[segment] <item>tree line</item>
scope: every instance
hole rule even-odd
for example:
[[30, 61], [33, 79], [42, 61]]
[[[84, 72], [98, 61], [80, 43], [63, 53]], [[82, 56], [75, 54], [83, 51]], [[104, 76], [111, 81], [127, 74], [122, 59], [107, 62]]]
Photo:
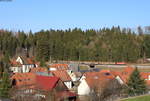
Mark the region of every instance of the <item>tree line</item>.
[[14, 32], [6, 30], [1, 30], [0, 33], [0, 55], [6, 55], [6, 54], [10, 57], [12, 57], [16, 55], [25, 55], [28, 57], [32, 57], [32, 56], [36, 57], [36, 60], [45, 62], [51, 60], [73, 60], [78, 61], [76, 60], [83, 61], [97, 61], [114, 62], [118, 62], [122, 61], [127, 62], [135, 62], [139, 60], [139, 59], [148, 58], [150, 57], [150, 37], [149, 33], [144, 33], [144, 32], [141, 27], [138, 27], [138, 32], [136, 33], [130, 29], [128, 28], [123, 28], [117, 27], [107, 28], [103, 28], [99, 30], [90, 29], [88, 30], [82, 30], [79, 28], [64, 30], [43, 30], [33, 33], [31, 30], [28, 34], [23, 31]]

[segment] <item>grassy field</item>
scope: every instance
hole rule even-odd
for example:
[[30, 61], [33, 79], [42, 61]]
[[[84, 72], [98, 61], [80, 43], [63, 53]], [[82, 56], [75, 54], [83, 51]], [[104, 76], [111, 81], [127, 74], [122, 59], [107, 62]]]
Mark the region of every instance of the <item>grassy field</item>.
[[142, 96], [134, 98], [124, 99], [126, 100], [120, 100], [123, 101], [150, 101], [150, 95], [146, 95], [148, 96]]

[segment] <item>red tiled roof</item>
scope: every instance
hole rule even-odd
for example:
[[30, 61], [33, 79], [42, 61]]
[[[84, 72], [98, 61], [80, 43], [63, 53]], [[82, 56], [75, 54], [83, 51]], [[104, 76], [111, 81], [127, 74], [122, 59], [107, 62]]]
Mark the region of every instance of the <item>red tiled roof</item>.
[[68, 64], [53, 64], [48, 67], [50, 68], [56, 68], [58, 70], [68, 70], [69, 68]]
[[[135, 69], [131, 67], [127, 67], [122, 71], [111, 71], [111, 72], [114, 76], [118, 76], [122, 79], [120, 80], [123, 80], [124, 83], [127, 83], [130, 76], [134, 70]], [[149, 85], [150, 87], [150, 79], [149, 81], [150, 77], [149, 79], [150, 73], [150, 72], [142, 72], [140, 73], [142, 80], [143, 78], [146, 82], [148, 86]], [[103, 71], [102, 70], [102, 72], [103, 72]]]
[[102, 88], [107, 85], [107, 83], [115, 78], [114, 75], [113, 76], [110, 72], [106, 72], [102, 71], [104, 72], [88, 72], [84, 74], [86, 77], [86, 79], [85, 79], [90, 87], [91, 88], [96, 87], [97, 89]]
[[27, 87], [28, 85], [28, 88], [32, 88], [46, 90], [46, 91], [49, 90], [53, 90], [51, 89], [55, 88], [56, 85], [59, 79], [58, 77], [43, 76], [34, 74], [35, 73], [18, 73], [14, 74], [11, 78], [13, 81], [15, 78], [16, 82], [16, 87], [19, 87], [24, 88], [25, 85]]
[[22, 66], [22, 64], [18, 62], [15, 61], [17, 60], [11, 59], [10, 62], [11, 65], [14, 66]]
[[126, 67], [123, 72], [128, 72], [128, 74], [131, 74], [134, 70], [134, 68], [132, 67]]
[[[135, 69], [131, 67], [127, 67], [121, 72], [113, 71], [113, 74], [116, 76], [118, 76], [122, 79], [124, 83], [127, 83], [130, 76], [134, 70]], [[149, 85], [150, 85], [150, 81], [149, 79], [148, 81], [150, 73], [142, 72], [140, 74], [142, 79], [143, 79], [147, 81], [145, 82]], [[147, 79], [147, 80], [146, 80], [146, 79]]]
[[37, 67], [35, 68], [31, 68], [31, 72], [35, 73], [36, 72], [46, 72], [48, 70], [46, 68], [42, 67]]
[[27, 85], [31, 85], [35, 84], [36, 81], [35, 80], [36, 75], [33, 73], [15, 73], [11, 78], [12, 80], [16, 80], [16, 86], [20, 87], [21, 86]]
[[54, 77], [42, 76], [37, 75], [36, 78], [36, 84], [38, 89], [42, 89], [48, 91], [49, 90], [53, 90], [51, 89], [55, 88], [56, 85], [59, 79], [58, 77]]
[[101, 70], [100, 73], [107, 73], [108, 72], [109, 74], [110, 70]]
[[150, 72], [142, 72], [140, 73], [142, 78], [144, 79], [148, 79], [148, 78], [150, 74]]
[[[20, 56], [20, 57], [23, 61], [23, 64], [35, 64], [34, 58], [29, 58]], [[16, 59], [11, 59], [11, 65], [14, 66], [21, 66], [21, 63], [17, 62], [16, 63]]]
[[112, 71], [106, 70], [102, 70], [98, 72], [87, 72], [82, 75], [84, 75], [88, 78], [92, 77], [93, 78], [95, 76], [99, 76], [106, 77], [110, 79], [114, 78], [115, 76], [110, 72]]
[[112, 71], [112, 73], [116, 76], [118, 76], [122, 79], [124, 83], [127, 83], [129, 78], [131, 74], [134, 70], [135, 69], [131, 67], [127, 67], [122, 71]]
[[32, 58], [27, 58], [28, 65], [29, 64], [34, 64], [34, 60], [30, 59]]
[[68, 73], [64, 70], [60, 70], [56, 71], [52, 71], [52, 72], [54, 75], [55, 76], [60, 78], [63, 82], [66, 81], [71, 81], [71, 78]]

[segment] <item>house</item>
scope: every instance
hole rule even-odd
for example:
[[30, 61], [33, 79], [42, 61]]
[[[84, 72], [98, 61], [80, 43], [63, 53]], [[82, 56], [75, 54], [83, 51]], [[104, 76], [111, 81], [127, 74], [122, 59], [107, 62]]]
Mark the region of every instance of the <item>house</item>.
[[33, 68], [38, 67], [37, 63], [36, 65], [33, 59], [32, 58], [28, 58], [19, 56], [18, 57], [17, 59], [12, 59], [11, 61], [11, 65], [10, 70], [14, 73], [24, 73], [29, 72], [31, 68]]
[[[37, 88], [41, 90], [42, 89], [43, 91], [53, 92], [55, 94], [55, 98], [57, 101], [61, 101], [66, 98], [70, 100], [75, 100], [77, 95], [75, 93], [68, 91], [67, 87], [64, 85], [64, 84], [59, 78], [55, 77], [38, 76], [37, 77]], [[40, 96], [47, 98], [45, 97], [50, 95], [46, 95], [47, 93], [45, 92], [44, 94], [43, 92], [43, 95]], [[40, 95], [39, 93], [38, 95]]]
[[[130, 76], [134, 70], [135, 69], [131, 67], [127, 67], [122, 71], [112, 71], [112, 72], [116, 77], [117, 80], [122, 84], [126, 84], [128, 81]], [[145, 80], [148, 87], [149, 86], [150, 88], [150, 72], [140, 72], [141, 78]]]
[[22, 72], [22, 68], [21, 70], [22, 67], [22, 64], [18, 62], [14, 61], [16, 60], [11, 60], [11, 64], [10, 71], [12, 71], [14, 73], [21, 73]]
[[52, 71], [53, 75], [61, 79], [67, 87], [69, 89], [71, 89], [73, 87], [73, 83], [71, 78], [68, 74], [67, 71], [63, 70], [58, 70], [56, 71]]
[[[64, 83], [57, 77], [51, 76], [45, 76], [39, 75], [32, 73], [17, 73], [15, 74], [13, 75], [15, 76], [12, 76], [13, 87], [15, 87], [15, 89], [13, 93], [15, 98], [21, 97], [25, 97], [27, 94], [27, 98], [29, 96], [32, 98], [37, 100], [42, 99], [46, 99], [50, 100], [52, 97], [58, 101], [59, 101], [66, 98], [69, 99], [73, 100], [76, 99], [76, 94], [69, 91], [68, 90]], [[60, 96], [61, 95], [63, 96]]]
[[146, 82], [147, 86], [149, 86], [150, 88], [150, 72], [141, 72], [140, 75], [141, 73], [141, 78], [143, 78]]
[[81, 77], [79, 86], [78, 87], [78, 95], [89, 95], [91, 91], [92, 92], [94, 89], [99, 90], [105, 88], [109, 82], [110, 81], [114, 79], [115, 79], [114, 75], [110, 74], [112, 73], [106, 72], [108, 73], [104, 72], [87, 72]]
[[126, 84], [128, 81], [130, 76], [134, 70], [134, 68], [130, 67], [125, 67], [123, 71], [113, 71], [111, 72], [115, 75], [116, 79], [121, 83], [119, 84]]

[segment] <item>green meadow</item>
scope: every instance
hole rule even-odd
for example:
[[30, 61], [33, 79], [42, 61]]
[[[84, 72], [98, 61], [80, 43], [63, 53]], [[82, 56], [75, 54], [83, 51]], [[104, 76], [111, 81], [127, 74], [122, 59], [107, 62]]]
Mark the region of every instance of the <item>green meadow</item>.
[[124, 100], [120, 100], [123, 101], [150, 101], [150, 95], [146, 95], [148, 96], [144, 96], [133, 98], [126, 99]]

